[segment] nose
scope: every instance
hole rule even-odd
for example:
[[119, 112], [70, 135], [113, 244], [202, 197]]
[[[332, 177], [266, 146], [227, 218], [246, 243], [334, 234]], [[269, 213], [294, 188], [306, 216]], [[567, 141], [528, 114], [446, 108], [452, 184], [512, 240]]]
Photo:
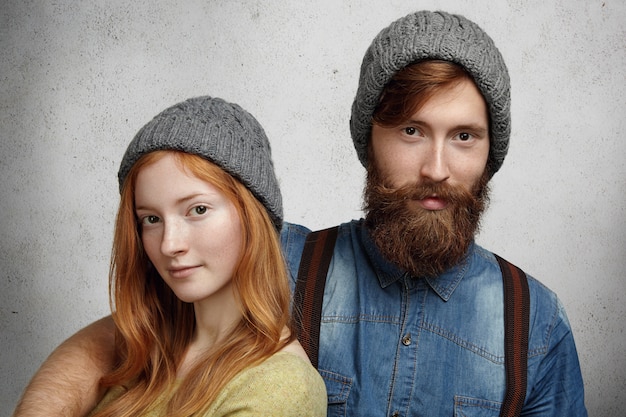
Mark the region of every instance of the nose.
[[446, 150], [444, 145], [440, 143], [433, 143], [431, 147], [426, 151], [420, 171], [421, 176], [433, 182], [437, 183], [446, 181], [450, 177], [449, 164], [446, 155]]
[[165, 222], [161, 244], [161, 251], [164, 255], [173, 257], [185, 253], [188, 249], [188, 245], [187, 234], [184, 225], [179, 222], [171, 221], [173, 222]]

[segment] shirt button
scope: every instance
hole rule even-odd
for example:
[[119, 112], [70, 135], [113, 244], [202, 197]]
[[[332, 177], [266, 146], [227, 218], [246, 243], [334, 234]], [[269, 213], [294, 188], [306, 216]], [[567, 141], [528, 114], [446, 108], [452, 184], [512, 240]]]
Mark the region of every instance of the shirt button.
[[411, 344], [411, 335], [412, 334], [408, 333], [402, 338], [402, 341], [403, 345], [408, 346]]
[[394, 411], [392, 415], [390, 416], [393, 417], [399, 417], [400, 415], [399, 411]]

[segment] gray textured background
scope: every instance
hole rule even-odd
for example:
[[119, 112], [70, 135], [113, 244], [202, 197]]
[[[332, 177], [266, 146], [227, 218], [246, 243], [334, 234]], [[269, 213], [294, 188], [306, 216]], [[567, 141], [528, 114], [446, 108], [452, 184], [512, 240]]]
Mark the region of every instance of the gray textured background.
[[194, 95], [211, 94], [240, 104], [260, 119], [272, 141], [276, 165], [284, 194], [286, 219], [317, 228], [359, 217], [363, 174], [349, 139], [348, 119], [362, 55], [376, 33], [393, 20], [417, 8], [443, 9], [464, 14], [484, 27], [497, 42], [509, 66], [512, 80], [513, 130], [510, 153], [501, 171], [494, 177], [492, 199], [478, 242], [524, 268], [558, 293], [566, 307], [576, 336], [586, 384], [586, 399], [592, 417], [622, 416], [626, 397], [625, 312], [626, 218], [626, 4], [625, 0], [391, 1], [92, 1], [3, 1], [0, 10], [0, 274], [4, 285], [0, 295], [0, 415], [8, 415], [33, 372], [57, 344], [79, 328], [108, 313], [107, 278], [113, 219], [117, 203], [116, 171], [126, 145], [140, 127], [163, 108]]

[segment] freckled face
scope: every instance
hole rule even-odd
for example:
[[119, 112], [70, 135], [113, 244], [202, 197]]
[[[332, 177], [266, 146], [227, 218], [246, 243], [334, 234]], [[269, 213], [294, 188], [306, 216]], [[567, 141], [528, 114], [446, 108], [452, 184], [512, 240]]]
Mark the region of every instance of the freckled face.
[[137, 177], [135, 195], [136, 214], [141, 226], [141, 236], [145, 251], [160, 275], [178, 298], [185, 302], [218, 301], [233, 303], [232, 276], [242, 251], [241, 223], [235, 206], [213, 185], [194, 176], [182, 168], [173, 155], [167, 155], [156, 162], [141, 169]]
[[[456, 187], [462, 187], [467, 191], [472, 191], [485, 170], [489, 151], [488, 114], [484, 99], [473, 82], [469, 80], [463, 80], [458, 84], [438, 92], [430, 99], [405, 123], [399, 126], [387, 128], [375, 124], [372, 126], [371, 147], [376, 165], [381, 175], [390, 185], [397, 187], [413, 184], [417, 185], [443, 183]], [[447, 208], [447, 202], [434, 195], [415, 202], [424, 210], [441, 210]]]

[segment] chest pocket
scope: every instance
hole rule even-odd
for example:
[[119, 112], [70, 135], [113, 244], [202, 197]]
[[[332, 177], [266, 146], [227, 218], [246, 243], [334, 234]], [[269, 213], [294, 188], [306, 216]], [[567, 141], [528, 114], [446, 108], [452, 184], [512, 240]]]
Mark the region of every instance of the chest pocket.
[[352, 379], [330, 371], [320, 369], [318, 370], [324, 381], [326, 386], [328, 399], [328, 412], [327, 417], [342, 417], [346, 416], [347, 402], [352, 384]]
[[459, 396], [455, 396], [454, 417], [495, 417], [499, 416], [502, 403], [498, 402], [468, 397]]

